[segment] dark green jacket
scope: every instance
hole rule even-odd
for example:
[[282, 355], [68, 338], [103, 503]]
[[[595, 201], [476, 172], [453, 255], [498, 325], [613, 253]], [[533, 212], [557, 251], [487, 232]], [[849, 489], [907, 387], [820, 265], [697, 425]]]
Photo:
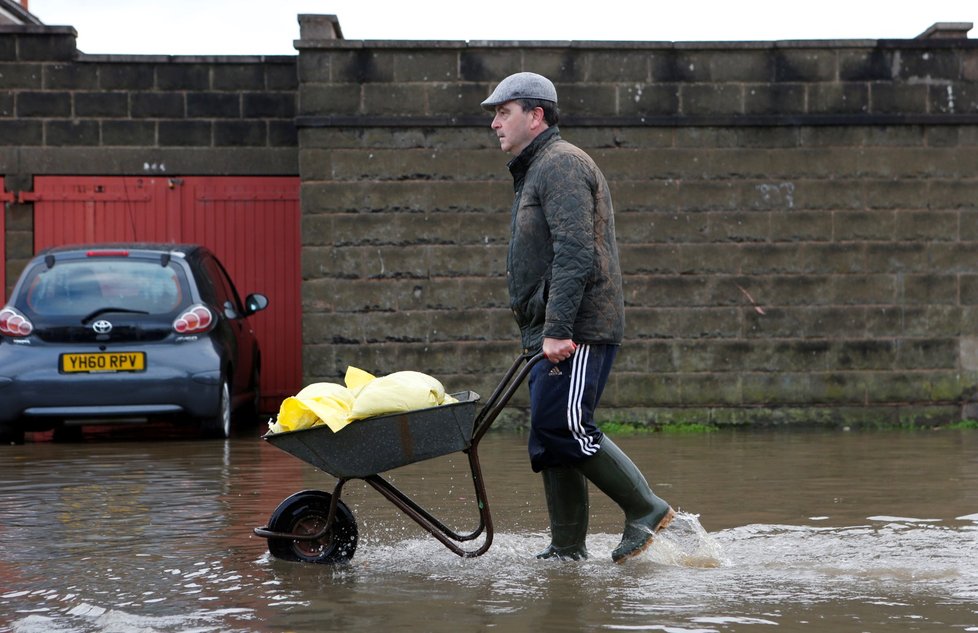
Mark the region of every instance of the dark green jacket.
[[527, 352], [540, 351], [544, 337], [573, 340], [578, 343], [619, 344], [623, 338], [624, 314], [621, 273], [616, 242], [612, 201], [606, 180], [592, 159], [584, 151], [561, 139], [557, 127], [550, 127], [508, 164], [514, 179], [515, 196], [512, 208], [511, 237], [507, 262], [507, 281], [512, 309], [521, 332], [522, 345]]

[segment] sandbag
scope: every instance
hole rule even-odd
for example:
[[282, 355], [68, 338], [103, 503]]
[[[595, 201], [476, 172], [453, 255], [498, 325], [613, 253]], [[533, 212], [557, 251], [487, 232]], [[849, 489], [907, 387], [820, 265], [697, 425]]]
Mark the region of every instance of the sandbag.
[[455, 400], [447, 395], [441, 382], [426, 374], [414, 371], [400, 371], [363, 383], [355, 393], [355, 399], [350, 415], [351, 421], [384, 414], [428, 408], [446, 403], [446, 397], [453, 401]]
[[349, 389], [336, 383], [315, 383], [307, 386], [294, 396], [286, 398], [282, 404], [275, 422], [268, 425], [272, 433], [298, 430], [326, 423], [335, 433], [351, 422], [349, 415], [354, 403], [354, 393]]
[[315, 383], [307, 386], [294, 396], [286, 398], [282, 403], [277, 418], [268, 424], [270, 433], [294, 431], [326, 424], [336, 433], [353, 421], [380, 415], [410, 411], [457, 402], [451, 395], [446, 394], [441, 382], [426, 374], [414, 371], [396, 372], [379, 378], [361, 369], [349, 366], [345, 376], [345, 386], [333, 383]]

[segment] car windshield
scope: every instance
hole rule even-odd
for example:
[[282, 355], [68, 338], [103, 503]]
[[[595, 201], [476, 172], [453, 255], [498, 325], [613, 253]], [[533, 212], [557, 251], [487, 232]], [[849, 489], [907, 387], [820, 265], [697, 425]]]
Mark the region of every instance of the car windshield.
[[163, 314], [175, 311], [181, 305], [182, 295], [180, 279], [176, 270], [169, 266], [161, 266], [159, 261], [103, 258], [74, 261], [59, 261], [54, 267], [39, 266], [25, 285], [27, 307], [37, 315], [76, 315], [83, 316], [108, 308], [148, 314]]

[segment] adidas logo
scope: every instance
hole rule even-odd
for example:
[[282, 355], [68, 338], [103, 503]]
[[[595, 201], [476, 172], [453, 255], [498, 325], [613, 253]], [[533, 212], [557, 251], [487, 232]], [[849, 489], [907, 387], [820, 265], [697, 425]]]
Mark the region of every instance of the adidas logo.
[[553, 366], [549, 372], [548, 376], [558, 376], [562, 375], [562, 373], [557, 365]]

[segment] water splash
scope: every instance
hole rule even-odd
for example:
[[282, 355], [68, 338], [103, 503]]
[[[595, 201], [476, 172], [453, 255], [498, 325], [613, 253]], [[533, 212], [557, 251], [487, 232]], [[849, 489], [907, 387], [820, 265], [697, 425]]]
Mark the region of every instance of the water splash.
[[[437, 578], [452, 577], [458, 582], [468, 577], [481, 578], [499, 573], [511, 578], [537, 574], [541, 567], [563, 569], [580, 568], [592, 573], [598, 569], [619, 567], [612, 563], [611, 552], [617, 545], [621, 537], [620, 533], [590, 533], [586, 542], [591, 557], [586, 561], [536, 560], [535, 553], [544, 550], [549, 542], [549, 534], [540, 532], [522, 533], [496, 533], [492, 547], [484, 556], [472, 559], [459, 558], [432, 539], [401, 534], [392, 539], [392, 533], [374, 534], [382, 538], [362, 542], [353, 561], [353, 569], [369, 570], [375, 574], [380, 568], [398, 574], [415, 573]], [[719, 541], [705, 530], [696, 514], [679, 511], [669, 527], [657, 534], [650, 548], [643, 554], [620, 567], [635, 566], [646, 570], [644, 563], [685, 568], [712, 569], [728, 564]]]
[[719, 542], [708, 534], [699, 521], [699, 515], [679, 511], [670, 526], [658, 534], [647, 555], [654, 562], [667, 565], [695, 568], [715, 568], [723, 566], [726, 562]]

